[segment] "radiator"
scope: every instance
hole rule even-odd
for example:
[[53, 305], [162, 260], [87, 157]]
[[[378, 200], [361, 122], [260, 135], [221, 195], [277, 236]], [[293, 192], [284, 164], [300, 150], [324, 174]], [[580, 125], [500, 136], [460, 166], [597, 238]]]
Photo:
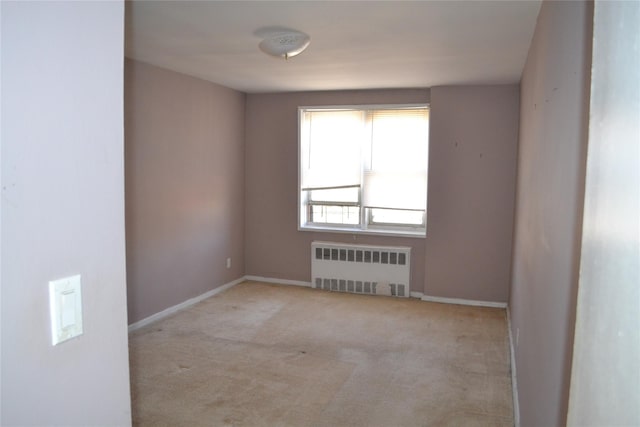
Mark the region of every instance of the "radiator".
[[410, 293], [410, 247], [394, 247], [346, 244], [314, 241], [311, 246], [311, 263], [312, 285], [315, 289], [363, 294], [409, 297]]

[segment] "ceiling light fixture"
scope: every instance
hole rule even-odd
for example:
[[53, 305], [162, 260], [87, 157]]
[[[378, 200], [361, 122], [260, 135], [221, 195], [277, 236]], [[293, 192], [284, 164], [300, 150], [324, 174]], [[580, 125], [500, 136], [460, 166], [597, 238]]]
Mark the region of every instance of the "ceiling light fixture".
[[293, 30], [286, 30], [273, 33], [265, 36], [264, 40], [259, 44], [259, 48], [265, 53], [272, 56], [284, 58], [286, 60], [301, 53], [307, 48], [310, 43], [310, 38], [307, 34]]

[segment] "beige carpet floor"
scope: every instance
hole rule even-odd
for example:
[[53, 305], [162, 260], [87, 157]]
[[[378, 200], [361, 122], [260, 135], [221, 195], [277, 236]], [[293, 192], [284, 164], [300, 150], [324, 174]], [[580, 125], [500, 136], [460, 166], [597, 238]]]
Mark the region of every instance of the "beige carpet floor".
[[133, 421], [137, 426], [513, 426], [513, 417], [508, 340], [505, 310], [440, 304], [410, 299], [325, 292], [308, 288], [245, 282], [176, 314], [132, 333], [130, 337], [130, 357]]

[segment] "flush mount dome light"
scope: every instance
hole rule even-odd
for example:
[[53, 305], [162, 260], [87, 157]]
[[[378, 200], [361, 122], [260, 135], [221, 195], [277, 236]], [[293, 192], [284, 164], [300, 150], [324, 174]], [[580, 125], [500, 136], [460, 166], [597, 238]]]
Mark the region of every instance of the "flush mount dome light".
[[259, 45], [260, 50], [269, 55], [286, 59], [293, 57], [301, 53], [307, 48], [310, 43], [310, 38], [308, 35], [298, 31], [290, 30], [285, 31], [281, 31], [267, 35]]

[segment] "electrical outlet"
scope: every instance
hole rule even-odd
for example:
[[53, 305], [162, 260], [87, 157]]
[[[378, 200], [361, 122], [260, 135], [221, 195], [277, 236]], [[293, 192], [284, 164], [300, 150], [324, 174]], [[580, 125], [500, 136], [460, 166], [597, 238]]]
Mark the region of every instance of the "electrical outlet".
[[226, 259], [226, 268], [229, 269], [231, 268], [231, 259], [230, 257]]

